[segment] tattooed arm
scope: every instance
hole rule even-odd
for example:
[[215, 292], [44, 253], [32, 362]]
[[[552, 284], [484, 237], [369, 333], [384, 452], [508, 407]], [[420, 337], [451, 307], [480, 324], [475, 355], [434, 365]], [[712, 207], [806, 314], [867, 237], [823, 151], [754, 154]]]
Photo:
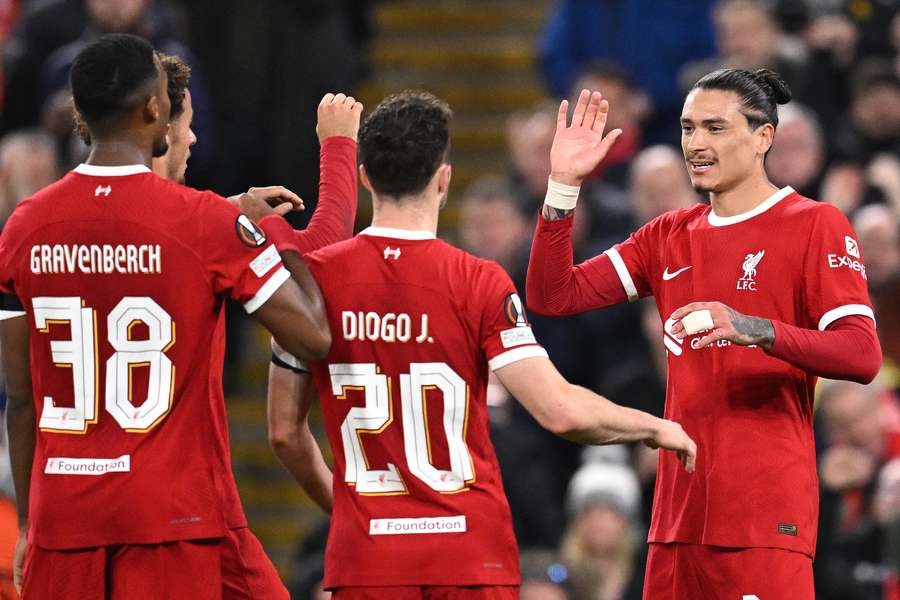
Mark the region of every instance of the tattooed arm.
[[672, 313], [671, 318], [677, 320], [671, 331], [680, 340], [687, 336], [681, 319], [691, 312], [708, 309], [714, 325], [695, 345], [700, 349], [721, 340], [727, 340], [735, 344], [744, 346], [755, 345], [761, 347], [769, 354], [817, 376], [867, 383], [874, 379], [880, 368], [882, 359], [881, 350], [874, 324], [870, 318], [859, 315], [851, 315], [838, 319], [823, 331], [808, 329], [777, 321], [745, 315], [719, 302], [699, 302], [686, 305]]
[[771, 320], [744, 315], [726, 305], [719, 302], [695, 302], [678, 309], [672, 313], [671, 318], [677, 321], [672, 328], [673, 334], [679, 339], [684, 339], [687, 335], [681, 319], [690, 313], [703, 310], [708, 310], [715, 327], [697, 342], [698, 348], [703, 348], [720, 340], [727, 340], [738, 345], [746, 346], [753, 345], [759, 346], [767, 350], [771, 348], [775, 340], [775, 330]]
[[574, 209], [569, 209], [569, 210], [552, 207], [546, 204], [543, 204], [542, 211], [543, 218], [549, 221], [554, 221], [565, 218], [574, 213]]

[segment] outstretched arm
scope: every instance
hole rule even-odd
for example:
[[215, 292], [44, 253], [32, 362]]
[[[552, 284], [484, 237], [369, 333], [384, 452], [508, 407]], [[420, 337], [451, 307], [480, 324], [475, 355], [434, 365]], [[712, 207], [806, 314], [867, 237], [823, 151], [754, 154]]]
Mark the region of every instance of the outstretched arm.
[[269, 371], [268, 396], [268, 408], [269, 440], [275, 454], [315, 503], [330, 515], [333, 505], [332, 473], [325, 462], [318, 444], [309, 427], [308, 418], [313, 392], [310, 373], [299, 373], [271, 363]]
[[607, 444], [640, 441], [651, 447], [673, 450], [690, 473], [694, 470], [697, 449], [695, 444], [678, 423], [656, 417], [641, 411], [620, 406], [582, 387], [570, 384], [558, 371], [549, 359], [544, 357], [533, 357], [520, 360], [495, 370], [496, 375], [507, 389], [543, 427], [560, 436], [579, 443], [594, 444]]
[[574, 110], [571, 125], [567, 119], [568, 102], [564, 100], [560, 104], [556, 132], [551, 150], [551, 171], [547, 195], [535, 233], [529, 262], [526, 286], [528, 306], [537, 313], [555, 315], [570, 314], [623, 302], [627, 295], [608, 255], [601, 255], [579, 265], [574, 266], [571, 234], [572, 220], [581, 183], [596, 167], [608, 152], [622, 131], [617, 129], [603, 136], [610, 105], [599, 93], [583, 90]]
[[357, 202], [357, 139], [363, 105], [352, 97], [341, 94], [325, 94], [318, 108], [318, 121], [316, 130], [320, 141], [320, 173], [319, 194], [316, 209], [306, 229], [295, 232], [295, 240], [300, 252], [304, 254], [351, 237], [356, 216]]

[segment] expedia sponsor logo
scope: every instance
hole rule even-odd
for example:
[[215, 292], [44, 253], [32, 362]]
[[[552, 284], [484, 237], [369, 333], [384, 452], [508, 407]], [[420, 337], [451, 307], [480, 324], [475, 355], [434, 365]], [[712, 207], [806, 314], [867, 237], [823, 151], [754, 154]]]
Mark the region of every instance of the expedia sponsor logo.
[[861, 261], [846, 255], [840, 255], [832, 253], [827, 255], [827, 263], [829, 268], [836, 269], [845, 267], [860, 274], [864, 280], [867, 280], [865, 266]]
[[267, 239], [264, 233], [247, 215], [242, 214], [237, 217], [235, 226], [238, 239], [244, 244], [250, 247], [261, 247], [266, 243]]

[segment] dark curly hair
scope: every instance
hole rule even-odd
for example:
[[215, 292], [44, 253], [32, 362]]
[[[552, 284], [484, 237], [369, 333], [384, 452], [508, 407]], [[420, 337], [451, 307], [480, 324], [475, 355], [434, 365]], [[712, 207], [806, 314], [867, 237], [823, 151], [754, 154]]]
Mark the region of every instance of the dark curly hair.
[[698, 80], [691, 89], [710, 89], [735, 92], [741, 99], [743, 114], [753, 130], [766, 123], [771, 123], [775, 128], [778, 124], [777, 105], [789, 102], [792, 97], [791, 91], [781, 77], [776, 73], [767, 69], [752, 71], [741, 69], [721, 69], [707, 74]]
[[387, 97], [367, 116], [361, 126], [359, 134], [359, 150], [360, 158], [372, 186], [377, 193], [396, 198], [419, 193], [424, 189], [440, 165], [447, 162], [449, 154], [449, 123], [453, 113], [446, 103], [428, 92], [409, 90]]

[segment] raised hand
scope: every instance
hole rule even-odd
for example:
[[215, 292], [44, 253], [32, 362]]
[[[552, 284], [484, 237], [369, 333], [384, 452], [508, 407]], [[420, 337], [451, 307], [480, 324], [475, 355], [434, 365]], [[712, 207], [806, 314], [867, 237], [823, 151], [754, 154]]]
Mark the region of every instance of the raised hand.
[[319, 105], [317, 113], [318, 117], [316, 130], [320, 143], [331, 136], [339, 136], [348, 137], [354, 140], [357, 139], [363, 105], [352, 97], [342, 93], [334, 94], [329, 93], [324, 96]]
[[604, 135], [609, 109], [609, 104], [598, 91], [585, 90], [581, 92], [573, 113], [571, 124], [567, 123], [568, 100], [564, 100], [560, 103], [556, 131], [551, 150], [551, 178], [558, 183], [575, 186], [580, 186], [582, 182], [597, 166], [605, 157], [621, 133], [622, 129], [615, 129]]

